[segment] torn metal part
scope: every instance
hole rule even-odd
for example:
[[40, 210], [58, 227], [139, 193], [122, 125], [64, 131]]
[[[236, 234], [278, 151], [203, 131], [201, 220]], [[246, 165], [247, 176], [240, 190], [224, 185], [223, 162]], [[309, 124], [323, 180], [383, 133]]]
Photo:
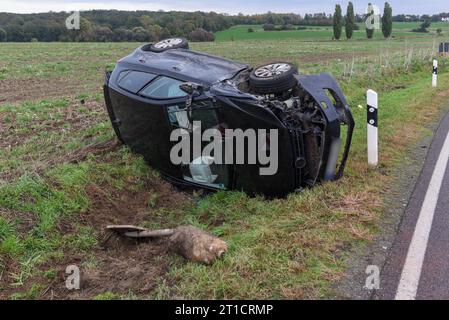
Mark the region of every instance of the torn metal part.
[[116, 226], [112, 225], [106, 227], [107, 230], [112, 231], [126, 237], [135, 238], [152, 238], [165, 237], [173, 235], [175, 231], [174, 229], [167, 229], [151, 231], [143, 228], [130, 225], [118, 225]]

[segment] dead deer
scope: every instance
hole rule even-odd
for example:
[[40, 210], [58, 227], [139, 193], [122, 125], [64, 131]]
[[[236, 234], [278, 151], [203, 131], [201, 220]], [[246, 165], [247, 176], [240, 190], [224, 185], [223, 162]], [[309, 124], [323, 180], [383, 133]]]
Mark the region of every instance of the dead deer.
[[122, 236], [133, 238], [158, 238], [167, 237], [168, 239], [170, 250], [179, 254], [190, 261], [208, 264], [212, 263], [216, 258], [221, 258], [228, 249], [228, 247], [226, 243], [220, 239], [208, 233], [193, 226], [181, 226], [174, 229], [150, 230], [134, 226], [124, 225], [120, 225], [118, 226], [107, 226], [107, 230], [117, 233]]

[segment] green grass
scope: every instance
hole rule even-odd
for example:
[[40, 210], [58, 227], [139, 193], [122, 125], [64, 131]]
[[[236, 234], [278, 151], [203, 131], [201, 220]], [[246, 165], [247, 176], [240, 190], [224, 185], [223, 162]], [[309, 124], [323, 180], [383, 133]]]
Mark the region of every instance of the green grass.
[[[419, 22], [402, 22], [400, 23], [394, 23], [394, 29], [401, 30], [405, 30], [410, 31], [420, 26], [422, 24]], [[439, 28], [440, 28], [445, 32], [449, 32], [449, 23], [443, 22], [432, 22], [431, 25], [429, 29], [430, 31], [434, 31]]]
[[[221, 31], [215, 33], [216, 41], [258, 40], [273, 40], [296, 39], [307, 41], [331, 41], [333, 37], [333, 31], [332, 26], [308, 26], [303, 30], [268, 31], [264, 31], [261, 25], [236, 25], [227, 30]], [[397, 39], [421, 38], [429, 35], [410, 32], [418, 27], [420, 23], [394, 23], [392, 36]], [[443, 29], [443, 35], [449, 33], [449, 23], [438, 22], [440, 23], [433, 23], [429, 29], [434, 36], [438, 28]], [[353, 40], [366, 40], [365, 24], [359, 23], [360, 30], [355, 30]], [[374, 34], [374, 40], [384, 39], [381, 30], [376, 30]], [[248, 28], [252, 28], [255, 32], [248, 32]], [[345, 39], [344, 32], [341, 39]]]
[[61, 221], [70, 221], [73, 214], [82, 215], [90, 205], [89, 198], [86, 192], [86, 187], [90, 184], [102, 184], [106, 181], [120, 189], [126, 179], [149, 179], [153, 174], [143, 162], [131, 157], [127, 150], [123, 150], [118, 154], [119, 158], [116, 162], [105, 164], [89, 161], [78, 164], [61, 164], [45, 171], [44, 178], [37, 175], [23, 175], [0, 188], [0, 207], [18, 212], [31, 213], [35, 220], [31, 229], [25, 233], [19, 233], [15, 230], [23, 223], [22, 218], [19, 214], [8, 221], [0, 215], [0, 262], [6, 257], [16, 260], [20, 266], [19, 271], [13, 275], [14, 286], [21, 286], [36, 272], [39, 265], [56, 258], [56, 262], [64, 257], [58, 253], [66, 251], [89, 253], [94, 246], [98, 244], [98, 230], [94, 230], [89, 226], [76, 223], [73, 225], [74, 231], [68, 235], [59, 232]]
[[[442, 60], [440, 89], [430, 90], [430, 59], [435, 37], [428, 35], [405, 39], [363, 41], [311, 41], [307, 38], [221, 41], [214, 43], [193, 43], [192, 48], [255, 65], [278, 58], [296, 63], [303, 73], [330, 71], [338, 78], [351, 106], [357, 124], [349, 163], [344, 180], [328, 183], [284, 199], [267, 200], [261, 197], [250, 197], [240, 192], [220, 192], [204, 196], [194, 194], [179, 207], [173, 207], [163, 202], [164, 194], [154, 189], [145, 197], [137, 199], [145, 213], [138, 223], [150, 227], [161, 227], [192, 224], [208, 230], [227, 241], [230, 249], [225, 258], [211, 266], [196, 265], [170, 255], [159, 257], [170, 262], [167, 273], [156, 280], [152, 291], [144, 294], [132, 290], [121, 292], [107, 289], [88, 296], [95, 299], [139, 298], [275, 298], [326, 298], [332, 296], [331, 285], [342, 276], [351, 247], [365, 245], [378, 230], [378, 223], [383, 211], [379, 192], [393, 180], [391, 174], [409, 144], [417, 140], [423, 124], [432, 120], [447, 97], [449, 76]], [[114, 135], [102, 105], [101, 86], [104, 69], [138, 45], [134, 43], [104, 44], [4, 44], [0, 48], [0, 72], [4, 76], [3, 81], [69, 79], [77, 80], [76, 90], [69, 89], [59, 97], [16, 102], [12, 101], [0, 105], [0, 122], [8, 130], [1, 141], [0, 158], [0, 298], [4, 289], [10, 299], [37, 299], [56, 277], [60, 265], [74, 254], [81, 264], [103, 273], [110, 267], [94, 257], [101, 239], [101, 227], [93, 227], [94, 217], [85, 213], [99, 205], [89, 190], [92, 185], [111, 192], [109, 201], [121, 202], [120, 194], [127, 192], [141, 192], [160, 179], [144, 162], [125, 147], [104, 156], [91, 155], [79, 163], [66, 163], [67, 155], [100, 141], [106, 141]], [[380, 112], [381, 170], [369, 170], [366, 164], [366, 110], [356, 107], [365, 104], [364, 94], [368, 87], [380, 93]], [[79, 121], [66, 120], [70, 109]], [[414, 49], [411, 61], [406, 63], [407, 50]], [[326, 30], [306, 30], [312, 33]], [[413, 128], [405, 133], [404, 127]]]
[[120, 296], [111, 292], [107, 291], [109, 292], [105, 292], [94, 297], [93, 300], [116, 300], [120, 298]]

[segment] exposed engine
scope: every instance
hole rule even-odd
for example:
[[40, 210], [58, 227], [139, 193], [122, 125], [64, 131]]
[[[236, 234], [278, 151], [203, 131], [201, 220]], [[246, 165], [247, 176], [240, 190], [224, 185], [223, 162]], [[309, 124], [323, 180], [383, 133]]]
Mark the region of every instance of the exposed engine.
[[298, 85], [290, 89], [275, 93], [263, 94], [254, 91], [250, 84], [249, 77], [249, 73], [244, 72], [237, 77], [237, 83], [233, 84], [242, 91], [249, 93], [257, 97], [261, 104], [271, 110], [285, 125], [291, 131], [296, 141], [297, 154], [301, 155], [298, 159], [295, 165], [297, 169], [302, 170], [302, 176], [307, 185], [311, 186], [315, 185], [321, 171], [326, 128], [326, 120], [321, 108], [309, 93]]
[[299, 87], [296, 87], [288, 91], [278, 94], [265, 96], [263, 100], [264, 104], [271, 109], [276, 116], [291, 130], [292, 130], [297, 141], [298, 152], [302, 157], [297, 160], [296, 167], [303, 170], [303, 177], [308, 185], [314, 185], [318, 177], [322, 165], [321, 160], [323, 156], [326, 124], [324, 116], [320, 108], [310, 95]]

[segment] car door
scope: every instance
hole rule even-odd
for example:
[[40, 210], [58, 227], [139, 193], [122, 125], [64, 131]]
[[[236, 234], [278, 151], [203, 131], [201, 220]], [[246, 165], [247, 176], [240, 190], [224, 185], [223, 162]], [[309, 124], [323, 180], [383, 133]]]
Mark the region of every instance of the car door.
[[117, 77], [116, 85], [110, 85], [109, 93], [110, 101], [114, 116], [113, 122], [117, 123], [117, 127], [122, 141], [135, 152], [143, 155], [146, 161], [155, 168], [166, 174], [174, 176], [180, 176], [180, 168], [171, 163], [169, 155], [171, 147], [170, 138], [170, 127], [168, 123], [166, 109], [170, 104], [185, 104], [186, 94], [178, 88], [182, 81], [145, 72], [135, 71], [122, 71]]

